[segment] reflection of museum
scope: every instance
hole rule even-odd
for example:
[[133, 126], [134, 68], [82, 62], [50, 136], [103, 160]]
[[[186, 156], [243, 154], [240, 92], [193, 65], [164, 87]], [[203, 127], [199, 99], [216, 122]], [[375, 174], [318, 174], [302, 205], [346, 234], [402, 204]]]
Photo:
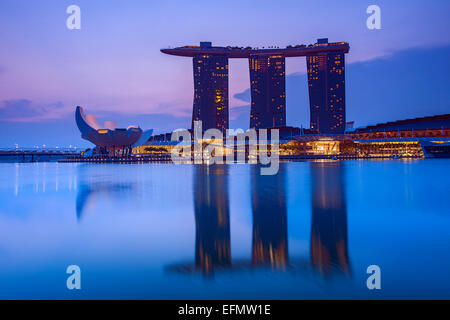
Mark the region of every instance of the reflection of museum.
[[[281, 165], [278, 174], [271, 176], [259, 175], [259, 167], [255, 165], [250, 169], [254, 171], [251, 176], [251, 200], [253, 223], [251, 261], [232, 261], [231, 254], [229, 194], [228, 187], [228, 167], [199, 165], [194, 168], [194, 201], [196, 230], [195, 253], [195, 263], [173, 265], [169, 269], [182, 272], [200, 272], [206, 275], [222, 270], [231, 270], [261, 268], [283, 271], [294, 267], [295, 262], [290, 261], [288, 250], [286, 178], [285, 166]], [[340, 274], [350, 275], [347, 232], [347, 212], [345, 196], [345, 185], [343, 165], [335, 162], [310, 163], [311, 169], [312, 210], [309, 266], [324, 276]]]

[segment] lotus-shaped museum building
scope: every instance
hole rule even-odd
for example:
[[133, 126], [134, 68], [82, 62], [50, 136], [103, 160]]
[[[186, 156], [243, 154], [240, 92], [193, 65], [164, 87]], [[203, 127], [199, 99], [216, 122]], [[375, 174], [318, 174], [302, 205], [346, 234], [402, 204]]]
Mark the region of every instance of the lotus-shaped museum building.
[[146, 143], [153, 133], [153, 129], [144, 131], [138, 126], [128, 126], [128, 128], [118, 128], [116, 122], [112, 121], [106, 121], [103, 127], [99, 125], [97, 120], [94, 115], [90, 114], [85, 115], [82, 107], [77, 106], [75, 114], [76, 123], [81, 133], [82, 138], [91, 142], [96, 145], [97, 149], [102, 153], [114, 153], [118, 151], [127, 151], [131, 152], [132, 147], [137, 147]]

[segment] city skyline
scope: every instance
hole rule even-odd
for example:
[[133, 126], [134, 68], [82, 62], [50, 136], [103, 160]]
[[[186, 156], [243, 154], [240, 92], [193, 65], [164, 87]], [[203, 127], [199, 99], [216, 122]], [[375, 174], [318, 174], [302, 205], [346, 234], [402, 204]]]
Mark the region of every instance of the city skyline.
[[0, 5], [0, 236], [0, 300], [114, 300], [155, 301], [157, 312], [181, 318], [262, 317], [280, 318], [280, 313], [297, 314], [299, 301], [450, 300], [450, 232], [448, 185], [450, 160], [450, 0], [307, 1], [289, 0], [168, 1], [54, 0], [1, 0]]
[[[265, 3], [254, 11], [250, 3], [243, 2], [239, 5], [253, 14], [246, 20], [240, 10], [200, 2], [191, 8], [184, 4], [149, 4], [139, 1], [120, 8], [110, 6], [105, 2], [78, 1], [83, 13], [82, 30], [70, 31], [65, 28], [67, 2], [56, 6], [48, 1], [28, 4], [25, 9], [17, 2], [0, 5], [8, 6], [8, 16], [2, 16], [0, 20], [4, 51], [0, 49], [0, 130], [5, 137], [1, 145], [11, 147], [16, 143], [23, 145], [61, 145], [63, 140], [56, 137], [48, 127], [56, 128], [72, 145], [88, 146], [78, 139], [76, 130], [64, 133], [75, 105], [81, 105], [101, 116], [122, 118], [128, 123], [136, 123], [155, 128], [155, 133], [167, 132], [177, 128], [189, 128], [192, 115], [192, 66], [181, 59], [172, 59], [161, 54], [158, 50], [169, 45], [196, 44], [200, 41], [209, 40], [218, 45], [235, 45], [263, 47], [314, 43], [317, 38], [328, 37], [330, 42], [342, 40], [352, 43], [352, 50], [347, 58], [347, 120], [363, 125], [392, 120], [446, 113], [448, 109], [446, 88], [438, 84], [449, 78], [444, 74], [435, 76], [439, 68], [449, 69], [446, 61], [436, 61], [435, 56], [444, 56], [449, 49], [450, 39], [446, 33], [448, 21], [440, 18], [449, 6], [448, 2], [400, 1], [394, 4], [381, 0], [380, 5], [384, 12], [381, 30], [368, 30], [365, 25], [367, 5], [349, 1], [339, 6], [328, 3], [324, 6], [285, 1], [279, 8], [287, 21], [267, 28], [260, 17], [269, 16], [275, 4]], [[248, 62], [234, 60], [230, 65], [229, 110], [231, 127], [246, 129], [250, 112]], [[306, 68], [303, 61], [294, 59], [286, 63], [287, 125], [309, 127], [309, 117], [304, 102], [308, 94], [307, 88], [295, 85], [297, 79], [305, 76]], [[229, 13], [234, 25], [226, 21], [214, 21], [213, 27], [206, 28], [214, 19], [207, 16], [194, 25], [190, 23], [189, 12], [211, 12], [218, 8]], [[425, 55], [428, 73], [432, 73], [427, 81], [412, 79], [413, 71], [409, 67], [417, 55]], [[405, 65], [399, 67], [404, 76], [397, 75], [398, 80], [387, 74], [370, 74], [372, 65], [382, 65], [386, 68], [401, 57]], [[42, 133], [42, 139], [31, 142], [27, 137], [38, 128]], [[424, 105], [427, 92], [437, 92], [435, 96], [429, 98], [429, 105]], [[186, 16], [180, 14], [181, 10], [171, 10], [176, 6], [184, 7]], [[392, 86], [399, 86], [398, 95], [392, 95]], [[326, 16], [328, 20], [326, 28], [319, 21]], [[416, 26], [411, 28], [404, 24], [405, 19]], [[377, 89], [384, 97], [373, 97]], [[243, 28], [249, 31], [244, 33], [232, 32]], [[406, 98], [406, 86], [413, 88]], [[366, 71], [364, 83], [359, 82]], [[365, 92], [358, 92], [361, 86], [365, 87]], [[247, 117], [246, 124], [240, 119]], [[365, 100], [363, 94], [370, 95]]]

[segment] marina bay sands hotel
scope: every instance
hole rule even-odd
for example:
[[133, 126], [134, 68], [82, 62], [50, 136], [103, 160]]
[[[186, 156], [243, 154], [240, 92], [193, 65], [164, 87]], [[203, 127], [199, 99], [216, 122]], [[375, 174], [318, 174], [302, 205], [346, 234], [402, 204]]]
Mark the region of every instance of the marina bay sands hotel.
[[202, 129], [216, 128], [224, 131], [229, 128], [228, 77], [229, 71], [228, 58], [245, 58], [249, 60], [251, 95], [250, 128], [260, 129], [286, 126], [286, 83], [285, 58], [306, 56], [310, 107], [310, 128], [318, 133], [329, 134], [344, 134], [346, 121], [345, 114], [345, 54], [349, 52], [349, 44], [345, 42], [329, 43], [327, 39], [318, 39], [317, 43], [310, 45], [289, 46], [285, 48], [218, 47], [212, 46], [212, 42], [201, 42], [199, 46], [186, 46], [160, 50], [166, 54], [193, 58], [194, 84], [194, 96], [192, 122], [202, 120]]

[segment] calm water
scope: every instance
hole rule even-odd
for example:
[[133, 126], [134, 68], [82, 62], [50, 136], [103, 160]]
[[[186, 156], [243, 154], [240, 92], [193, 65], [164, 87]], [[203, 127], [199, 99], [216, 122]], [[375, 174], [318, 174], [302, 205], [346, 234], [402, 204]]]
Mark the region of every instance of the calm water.
[[[41, 163], [0, 163], [0, 298], [60, 298], [221, 299], [388, 298], [450, 298], [450, 160], [310, 162], [282, 164], [277, 176], [260, 176], [258, 166], [238, 165], [216, 167], [158, 164], [109, 165]], [[82, 290], [66, 290], [66, 267], [73, 264], [79, 265], [82, 272]], [[381, 291], [369, 291], [366, 286], [366, 268], [373, 263], [381, 267]]]

